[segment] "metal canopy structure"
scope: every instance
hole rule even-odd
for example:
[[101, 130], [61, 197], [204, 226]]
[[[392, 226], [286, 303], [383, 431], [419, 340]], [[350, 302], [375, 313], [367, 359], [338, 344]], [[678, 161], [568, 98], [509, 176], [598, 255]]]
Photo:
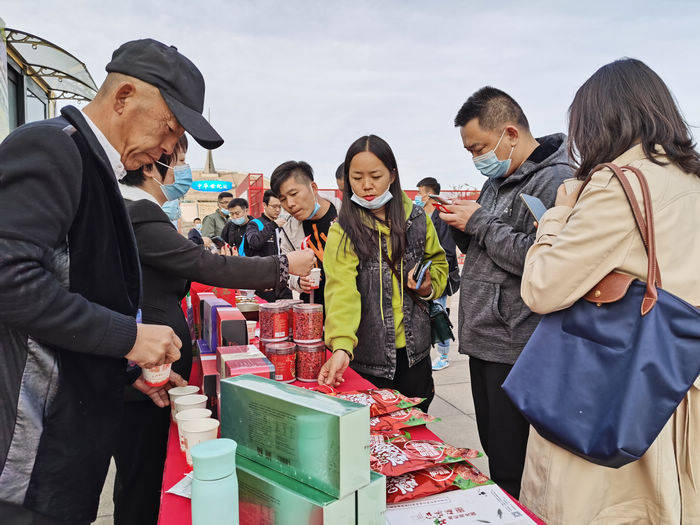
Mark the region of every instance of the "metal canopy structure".
[[8, 50], [12, 52], [20, 58], [26, 68], [26, 75], [49, 88], [49, 100], [63, 99], [68, 100], [89, 101], [93, 99], [98, 89], [93, 79], [84, 64], [73, 55], [56, 45], [39, 37], [16, 29], [6, 28], [5, 33]]

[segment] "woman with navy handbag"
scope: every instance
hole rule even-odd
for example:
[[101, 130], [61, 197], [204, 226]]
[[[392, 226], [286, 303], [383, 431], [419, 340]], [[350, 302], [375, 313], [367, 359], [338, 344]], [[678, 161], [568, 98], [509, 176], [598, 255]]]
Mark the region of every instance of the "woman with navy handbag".
[[[525, 303], [535, 312], [547, 314], [568, 309], [585, 296], [591, 299], [591, 308], [600, 307], [604, 297], [597, 284], [612, 272], [622, 273], [645, 282], [656, 280], [660, 301], [662, 293], [686, 302], [691, 321], [700, 302], [700, 160], [689, 131], [666, 85], [655, 72], [638, 60], [622, 59], [602, 67], [579, 89], [570, 108], [569, 140], [572, 158], [578, 158], [577, 178], [583, 180], [593, 173], [581, 192], [568, 193], [564, 184], [559, 190], [556, 203], [540, 220], [536, 240], [526, 258], [521, 291]], [[667, 524], [700, 523], [700, 381], [695, 370], [686, 371], [689, 389], [642, 457], [616, 468], [596, 464], [553, 443], [531, 429], [522, 484], [521, 500], [549, 524], [603, 523], [608, 524], [637, 523]], [[636, 219], [620, 180], [628, 180], [630, 195], [643, 211]], [[639, 170], [648, 184], [648, 205], [643, 201], [642, 186], [633, 169]], [[658, 269], [648, 262], [647, 249], [655, 244]], [[621, 168], [627, 166], [621, 179], [601, 163], [611, 163]], [[641, 416], [650, 406], [629, 406]], [[610, 389], [621, 389], [625, 378], [621, 376]], [[549, 347], [548, 352], [568, 352], [571, 348]], [[642, 233], [652, 215], [653, 221], [643, 241]], [[547, 377], [531, 378], [536, 382], [547, 382]], [[700, 337], [696, 349], [700, 353]]]

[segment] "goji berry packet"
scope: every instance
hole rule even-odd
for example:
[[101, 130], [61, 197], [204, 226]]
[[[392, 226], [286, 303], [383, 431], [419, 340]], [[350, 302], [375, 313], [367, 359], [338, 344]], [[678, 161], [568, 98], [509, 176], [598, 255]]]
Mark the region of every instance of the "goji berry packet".
[[410, 398], [393, 389], [371, 389], [359, 391], [340, 392], [335, 395], [340, 398], [353, 402], [369, 406], [370, 408], [370, 418], [387, 414], [403, 409], [412, 407], [421, 403], [425, 398]]
[[398, 476], [406, 473], [424, 469], [440, 464], [449, 464], [480, 457], [481, 453], [475, 450], [454, 447], [445, 443], [433, 440], [414, 440], [403, 437], [389, 438], [378, 434], [370, 435], [370, 468], [387, 476]]
[[374, 417], [370, 419], [370, 432], [375, 433], [394, 433], [402, 429], [425, 424], [432, 422], [439, 421], [441, 419], [427, 414], [418, 408], [412, 407], [412, 408], [396, 411], [386, 415]]
[[452, 464], [438, 465], [425, 469], [387, 478], [386, 484], [387, 496], [387, 503], [395, 503], [406, 501], [457, 489], [468, 489], [479, 486], [493, 484], [489, 478], [468, 462], [461, 462]]

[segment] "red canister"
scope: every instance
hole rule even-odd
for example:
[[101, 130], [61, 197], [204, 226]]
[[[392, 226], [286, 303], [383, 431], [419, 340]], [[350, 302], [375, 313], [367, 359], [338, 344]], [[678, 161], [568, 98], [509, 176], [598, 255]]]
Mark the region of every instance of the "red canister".
[[302, 343], [308, 343], [321, 341], [323, 337], [323, 306], [318, 304], [298, 304], [293, 306], [294, 328], [294, 333], [293, 338], [295, 342]]
[[310, 382], [317, 381], [321, 368], [325, 360], [326, 350], [325, 343], [323, 341], [314, 343], [303, 343], [297, 344], [296, 367], [297, 378], [299, 381]]
[[271, 361], [275, 368], [275, 380], [286, 383], [293, 382], [296, 378], [296, 345], [288, 341], [283, 342], [271, 343], [266, 346], [267, 358]]
[[275, 339], [279, 339], [288, 337], [289, 331], [289, 308], [287, 305], [275, 303], [264, 303], [259, 305], [260, 338], [270, 340]]

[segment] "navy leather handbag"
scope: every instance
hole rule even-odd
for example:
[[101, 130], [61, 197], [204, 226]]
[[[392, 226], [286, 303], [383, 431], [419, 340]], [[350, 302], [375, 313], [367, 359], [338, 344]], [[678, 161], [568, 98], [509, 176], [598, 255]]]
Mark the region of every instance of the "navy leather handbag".
[[[545, 315], [528, 342], [503, 385], [508, 396], [542, 437], [593, 463], [616, 468], [640, 458], [654, 441], [700, 373], [700, 310], [661, 288], [661, 278], [657, 263], [651, 200], [646, 180], [639, 170], [630, 166], [619, 167], [609, 163], [594, 168], [593, 173], [605, 167], [611, 168], [622, 184], [647, 251], [649, 261], [646, 284], [626, 274], [614, 272], [607, 276], [583, 298], [565, 310]], [[644, 216], [622, 168], [634, 172], [641, 186], [644, 204]]]

